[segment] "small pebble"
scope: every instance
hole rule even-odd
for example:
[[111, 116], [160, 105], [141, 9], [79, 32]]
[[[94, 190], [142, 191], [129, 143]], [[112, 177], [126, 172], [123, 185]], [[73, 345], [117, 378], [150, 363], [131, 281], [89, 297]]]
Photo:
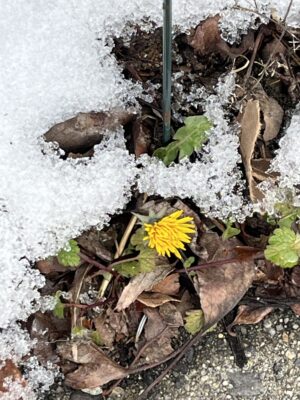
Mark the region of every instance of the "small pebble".
[[285, 331], [282, 335], [282, 340], [286, 343], [290, 342], [289, 341], [289, 336]]
[[270, 329], [272, 326], [272, 322], [268, 319], [264, 321], [264, 328], [266, 329]]
[[275, 329], [274, 328], [270, 328], [272, 329], [269, 329], [269, 332], [270, 336], [274, 336], [276, 333]]
[[285, 354], [285, 357], [289, 359], [290, 360], [292, 360], [296, 358], [296, 356], [295, 352], [294, 352], [291, 350], [287, 350]]
[[280, 324], [276, 326], [276, 330], [278, 331], [282, 331], [284, 328], [282, 324]]

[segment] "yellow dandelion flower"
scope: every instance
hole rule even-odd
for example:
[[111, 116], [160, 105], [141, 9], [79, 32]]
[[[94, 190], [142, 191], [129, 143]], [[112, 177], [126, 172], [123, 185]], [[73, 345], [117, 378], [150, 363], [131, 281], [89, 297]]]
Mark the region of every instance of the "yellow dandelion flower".
[[190, 235], [196, 232], [196, 229], [192, 217], [187, 217], [179, 218], [184, 212], [180, 210], [171, 214], [152, 224], [143, 224], [148, 235], [143, 239], [149, 241], [148, 245], [151, 248], [155, 248], [158, 254], [162, 256], [174, 254], [180, 259], [183, 259], [179, 251], [180, 250], [185, 250], [184, 243], [190, 243], [192, 239]]

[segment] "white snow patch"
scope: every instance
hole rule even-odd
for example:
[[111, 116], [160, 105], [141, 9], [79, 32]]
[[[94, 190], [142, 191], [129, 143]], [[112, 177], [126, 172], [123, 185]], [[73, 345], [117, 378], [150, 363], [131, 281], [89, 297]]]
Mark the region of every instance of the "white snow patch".
[[245, 205], [241, 194], [244, 184], [241, 179], [241, 174], [236, 165], [241, 161], [238, 151], [239, 145], [238, 132], [237, 128], [229, 124], [224, 110], [235, 87], [233, 74], [229, 74], [224, 80], [220, 80], [217, 86], [215, 95], [208, 95], [204, 90], [203, 95], [204, 100], [203, 104], [208, 118], [214, 123], [214, 127], [211, 131], [208, 143], [203, 150], [201, 159], [194, 162], [185, 159], [180, 163], [166, 167], [163, 162], [154, 157], [145, 156], [141, 157], [143, 168], [141, 169], [138, 187], [141, 192], [158, 195], [166, 198], [176, 196], [183, 198], [191, 198], [200, 208], [203, 213], [223, 219], [233, 217], [242, 221], [250, 211], [249, 207]]

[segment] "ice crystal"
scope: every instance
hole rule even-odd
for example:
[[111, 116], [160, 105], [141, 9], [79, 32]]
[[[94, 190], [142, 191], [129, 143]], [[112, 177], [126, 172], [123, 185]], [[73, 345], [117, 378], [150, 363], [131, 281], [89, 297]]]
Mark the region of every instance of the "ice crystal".
[[271, 164], [271, 170], [280, 174], [276, 182], [269, 181], [261, 183], [259, 187], [264, 194], [264, 200], [256, 206], [260, 211], [265, 212], [271, 215], [276, 213], [274, 207], [276, 203], [291, 203], [297, 207], [300, 205], [300, 193], [299, 189], [300, 181], [300, 159], [298, 153], [298, 149], [300, 145], [299, 131], [300, 121], [300, 104], [299, 102], [284, 135], [279, 142], [280, 147], [277, 151], [277, 153]]
[[277, 152], [277, 154], [272, 163], [272, 170], [280, 173], [280, 186], [285, 187], [291, 189], [296, 186], [300, 184], [300, 159], [298, 151], [296, 149], [300, 149], [300, 138], [299, 134], [300, 118], [300, 103], [299, 103], [293, 115], [289, 126], [287, 129], [285, 134], [282, 138], [279, 143], [280, 148]]
[[177, 196], [183, 198], [192, 198], [202, 211], [208, 215], [225, 219], [230, 215], [241, 220], [250, 211], [245, 205], [242, 195], [243, 183], [237, 165], [240, 161], [238, 150], [239, 142], [237, 134], [237, 129], [229, 124], [224, 107], [227, 103], [234, 89], [234, 76], [231, 74], [220, 80], [216, 88], [216, 94], [204, 96], [205, 100], [203, 104], [208, 118], [213, 121], [214, 127], [211, 131], [208, 143], [204, 148], [200, 159], [194, 162], [186, 161], [166, 167], [162, 161], [144, 155], [141, 160], [144, 167], [141, 171], [138, 186], [140, 191], [165, 197]]
[[1, 332], [0, 339], [0, 360], [10, 359], [15, 362], [19, 361], [19, 360], [29, 352], [34, 342], [30, 340], [29, 334], [22, 329], [19, 324], [14, 324], [9, 327]]

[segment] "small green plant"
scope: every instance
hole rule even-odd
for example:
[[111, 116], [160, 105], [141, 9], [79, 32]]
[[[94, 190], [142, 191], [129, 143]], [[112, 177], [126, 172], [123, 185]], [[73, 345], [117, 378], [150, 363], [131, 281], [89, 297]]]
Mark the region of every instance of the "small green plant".
[[184, 268], [186, 268], [187, 269], [191, 267], [191, 266], [195, 261], [195, 257], [191, 256], [184, 260], [183, 264]]
[[268, 244], [264, 253], [267, 260], [283, 268], [291, 268], [297, 265], [299, 260], [300, 254], [300, 235], [294, 232], [290, 227], [282, 226], [282, 227], [275, 229], [272, 235], [270, 236]]
[[64, 317], [64, 309], [65, 307], [63, 303], [61, 302], [60, 297], [62, 292], [61, 291], [57, 291], [54, 296], [54, 297], [56, 301], [55, 308], [54, 306], [53, 312], [54, 316], [55, 316], [60, 319], [63, 319]]
[[230, 220], [229, 219], [226, 223], [226, 228], [222, 235], [222, 239], [225, 240], [233, 237], [240, 234], [241, 230], [232, 226], [233, 222]]
[[300, 208], [292, 205], [288, 203], [277, 203], [275, 206], [276, 212], [278, 213], [279, 217], [278, 223], [279, 227], [286, 227], [290, 228], [295, 221], [300, 217]]
[[191, 311], [186, 312], [185, 323], [184, 327], [187, 332], [191, 334], [195, 334], [199, 332], [202, 328], [204, 324], [204, 315], [202, 310], [191, 310]]
[[[138, 275], [139, 273], [152, 271], [156, 268], [159, 257], [155, 249], [149, 248], [144, 240], [145, 232], [143, 226], [136, 231], [136, 232], [131, 238], [129, 247], [129, 251], [136, 251], [139, 253], [128, 261], [124, 260], [125, 261], [113, 267], [118, 273], [126, 277], [130, 277]], [[126, 252], [128, 255], [128, 251]]]
[[58, 254], [57, 257], [60, 264], [64, 266], [77, 267], [80, 263], [80, 258], [79, 254], [80, 250], [78, 245], [76, 241], [71, 239], [68, 243], [68, 249], [61, 249]]
[[171, 162], [175, 161], [178, 156], [180, 159], [191, 156], [194, 151], [200, 150], [203, 144], [207, 141], [208, 137], [208, 132], [212, 125], [208, 118], [204, 116], [192, 116], [186, 118], [184, 122], [184, 126], [178, 129], [173, 137], [174, 141], [173, 141], [165, 147], [158, 148], [154, 153], [154, 155], [162, 160], [167, 166], [171, 164]]

